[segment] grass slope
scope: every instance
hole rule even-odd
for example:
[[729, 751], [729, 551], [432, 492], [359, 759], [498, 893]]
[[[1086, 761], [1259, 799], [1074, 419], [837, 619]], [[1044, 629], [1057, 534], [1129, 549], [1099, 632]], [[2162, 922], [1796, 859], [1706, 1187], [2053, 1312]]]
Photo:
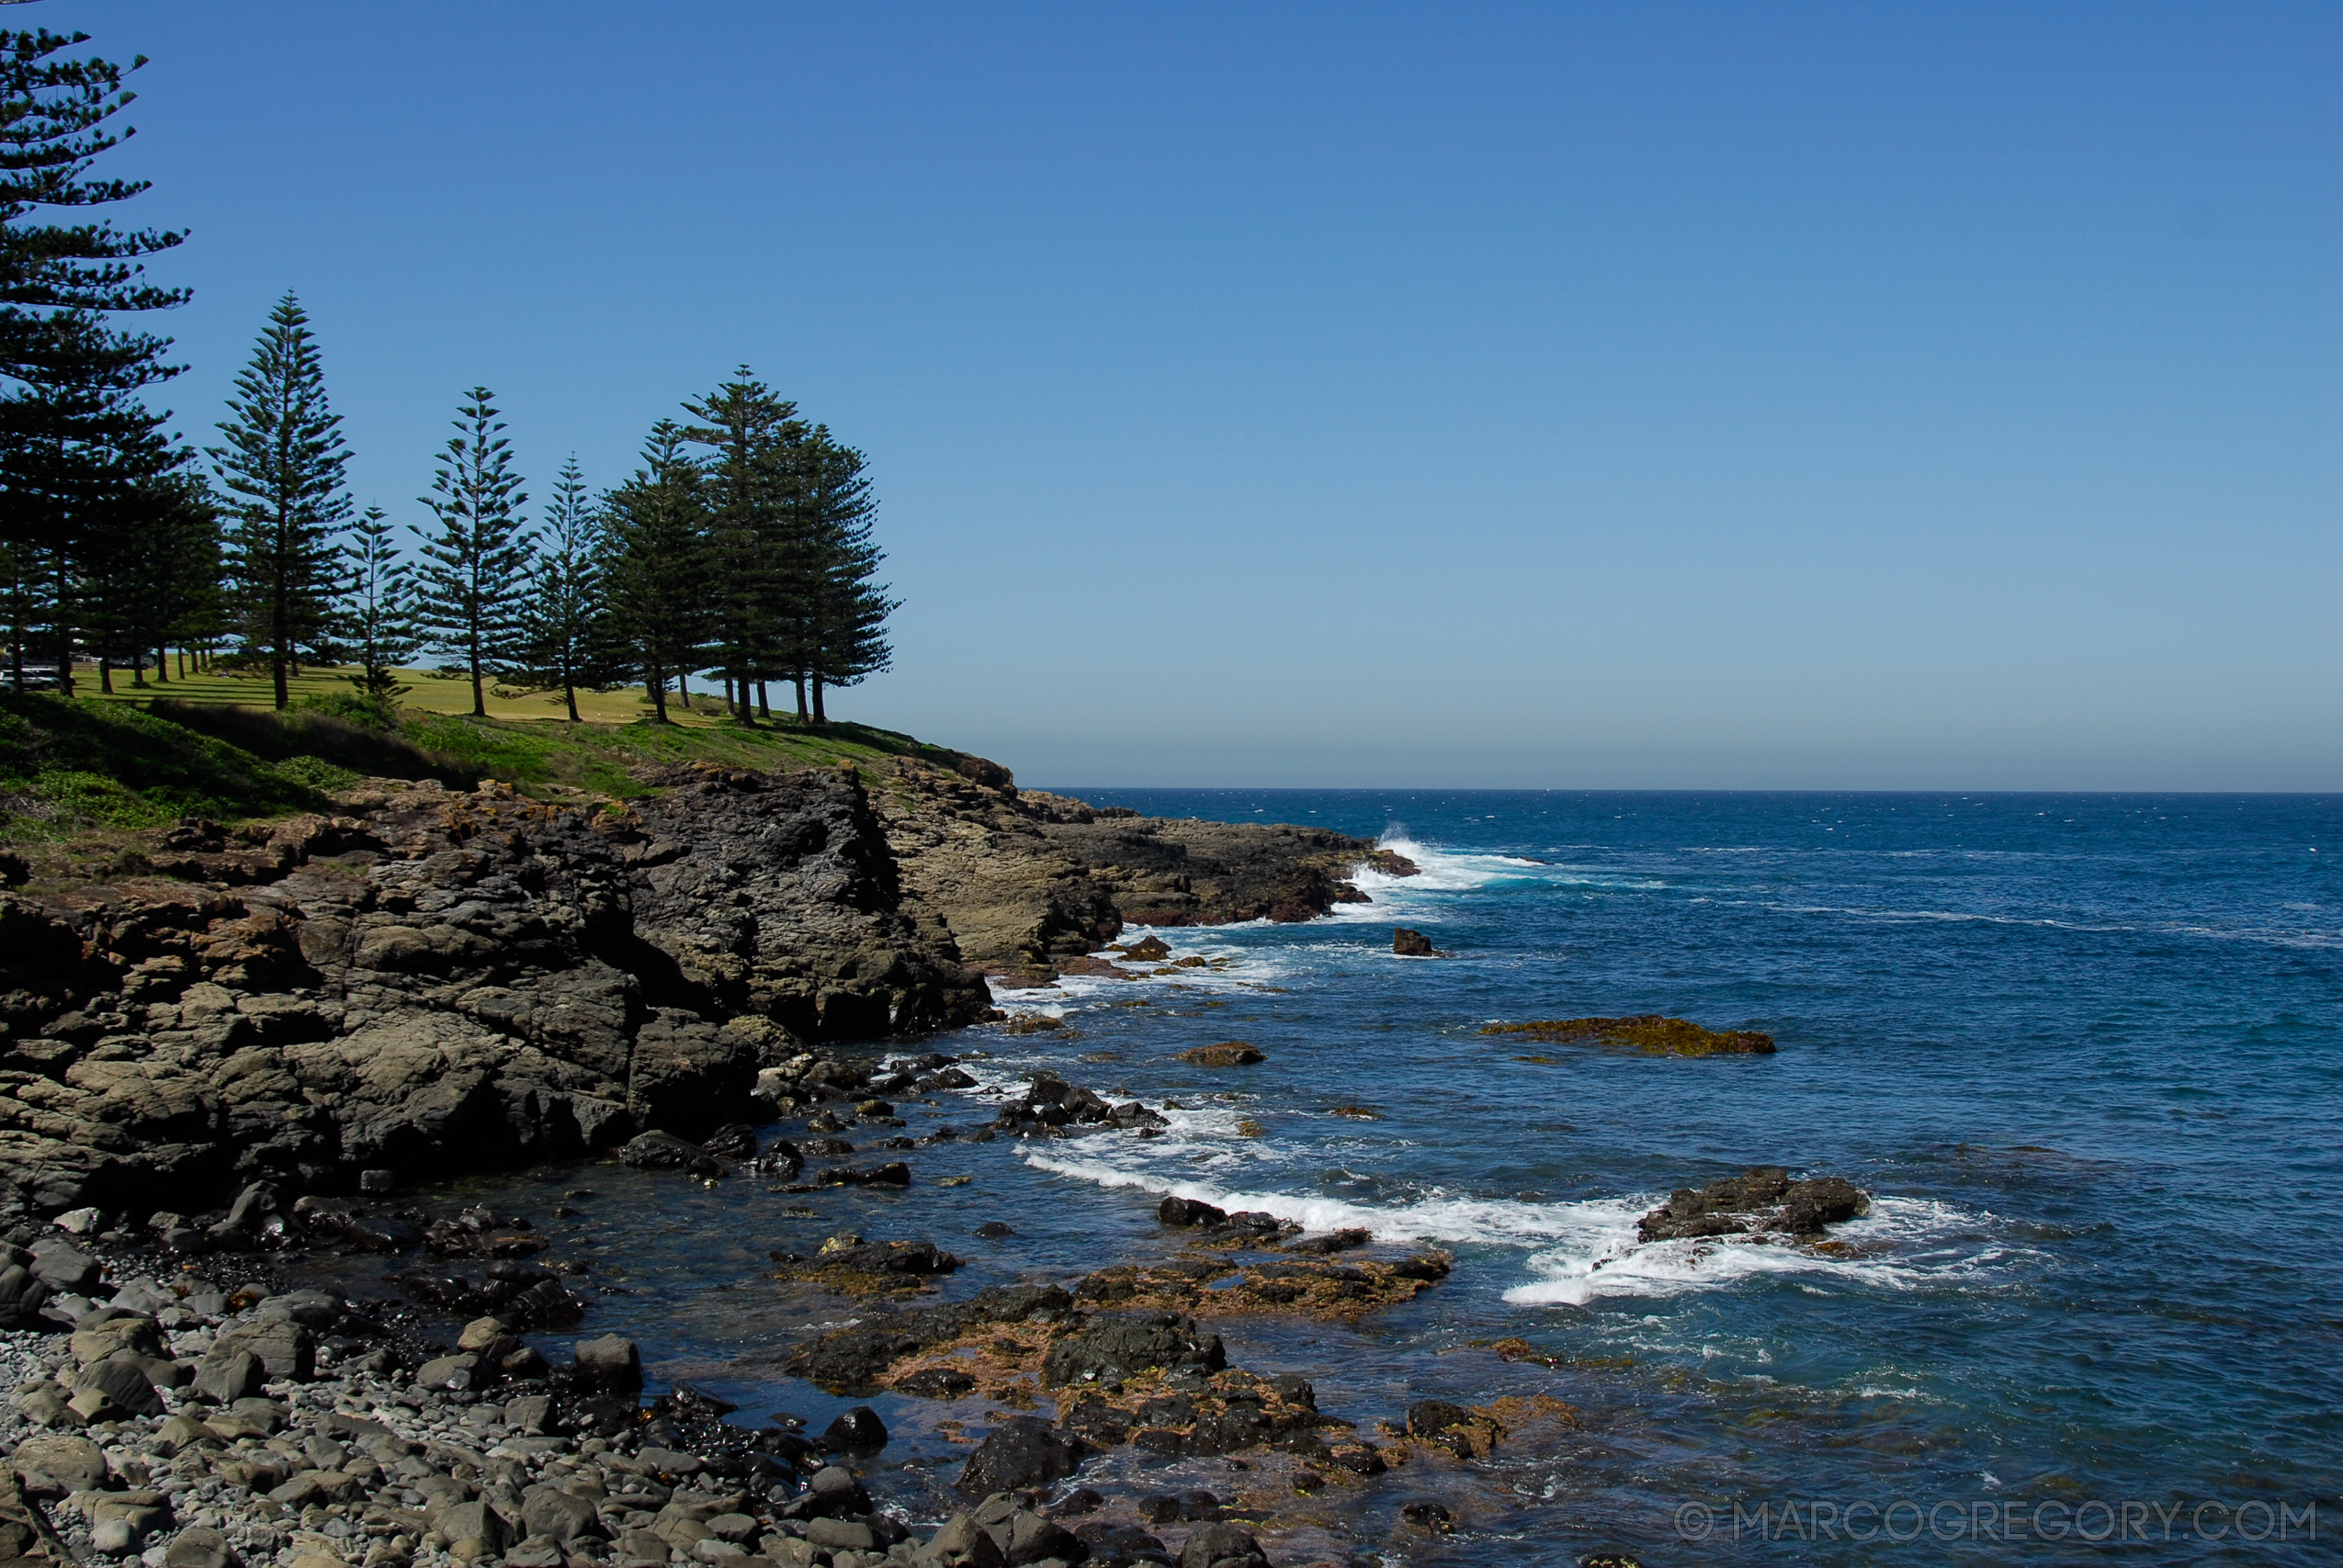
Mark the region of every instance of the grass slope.
[[[950, 768], [968, 761], [962, 753], [922, 744], [910, 736], [847, 723], [799, 730], [792, 721], [750, 727], [708, 712], [682, 724], [570, 722], [553, 717], [481, 718], [402, 705], [397, 730], [388, 733], [309, 711], [273, 712], [266, 683], [243, 682], [207, 701], [192, 681], [139, 691], [150, 706], [116, 696], [74, 698], [0, 693], [0, 841], [51, 842], [95, 831], [102, 838], [162, 827], [188, 813], [229, 820], [283, 816], [324, 806], [324, 793], [368, 774], [439, 778], [453, 785], [490, 777], [538, 795], [569, 787], [620, 799], [656, 792], [635, 773], [646, 764], [700, 762], [762, 771], [849, 764], [876, 783], [889, 759], [914, 755]], [[346, 682], [319, 681], [314, 694], [348, 690]]]

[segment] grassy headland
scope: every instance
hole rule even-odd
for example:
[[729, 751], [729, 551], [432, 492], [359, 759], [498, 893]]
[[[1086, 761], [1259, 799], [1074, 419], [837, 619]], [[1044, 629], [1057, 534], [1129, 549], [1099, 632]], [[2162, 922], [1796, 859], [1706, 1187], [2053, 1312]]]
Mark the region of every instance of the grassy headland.
[[[323, 808], [327, 793], [366, 775], [438, 779], [454, 786], [490, 777], [537, 795], [576, 790], [620, 799], [655, 792], [639, 773], [648, 766], [700, 761], [759, 771], [850, 764], [875, 781], [889, 759], [914, 755], [956, 767], [963, 754], [867, 726], [836, 723], [801, 729], [788, 717], [748, 728], [719, 713], [670, 708], [679, 722], [662, 726], [642, 716], [639, 693], [580, 694], [581, 709], [596, 716], [575, 725], [557, 716], [559, 702], [504, 697], [487, 719], [448, 710], [456, 694], [469, 710], [468, 685], [417, 673], [390, 726], [367, 725], [312, 706], [275, 713], [264, 681], [215, 675], [76, 699], [0, 693], [0, 841], [59, 846], [78, 839], [90, 850], [195, 814], [232, 822]], [[324, 671], [304, 674], [296, 702], [347, 694], [348, 682]]]

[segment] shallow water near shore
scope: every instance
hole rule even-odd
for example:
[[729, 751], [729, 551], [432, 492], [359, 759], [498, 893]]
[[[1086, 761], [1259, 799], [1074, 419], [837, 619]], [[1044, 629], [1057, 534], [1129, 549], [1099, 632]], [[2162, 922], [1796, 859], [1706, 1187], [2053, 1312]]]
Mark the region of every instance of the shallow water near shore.
[[[773, 1281], [768, 1251], [810, 1251], [832, 1232], [936, 1240], [967, 1260], [947, 1296], [1010, 1279], [1070, 1276], [1177, 1246], [1152, 1217], [1165, 1192], [1453, 1252], [1455, 1273], [1413, 1303], [1353, 1325], [1218, 1320], [1233, 1365], [1311, 1376], [1321, 1409], [1372, 1427], [1418, 1398], [1549, 1394], [1578, 1409], [1577, 1426], [1522, 1432], [1471, 1466], [1442, 1459], [1288, 1503], [1282, 1561], [1347, 1550], [1424, 1563], [1552, 1563], [1607, 1546], [1662, 1562], [2081, 1562], [2142, 1503], [2155, 1551], [2194, 1561], [2325, 1562], [2343, 1527], [2343, 1226], [2332, 1201], [2343, 1172], [2343, 800], [2327, 797], [1693, 795], [1067, 790], [1151, 815], [1307, 823], [1384, 838], [1423, 874], [1359, 877], [1373, 900], [1311, 924], [1164, 931], [1174, 952], [1229, 960], [1225, 968], [1002, 994], [1003, 1007], [1061, 1015], [1056, 1032], [977, 1029], [939, 1041], [985, 1080], [979, 1091], [902, 1107], [907, 1134], [990, 1120], [985, 1093], [1044, 1066], [1115, 1097], [1178, 1102], [1166, 1134], [917, 1148], [911, 1190], [781, 1194], [747, 1177], [708, 1187], [604, 1165], [465, 1184], [460, 1194], [538, 1216], [582, 1185], [581, 1216], [539, 1221], [560, 1256], [593, 1258], [591, 1332], [640, 1337], [653, 1375], [821, 1423], [845, 1404], [779, 1374], [787, 1346], [857, 1309]], [[1635, 1219], [1669, 1192], [1761, 1162], [1853, 1179], [1875, 1201], [1825, 1250], [1708, 1242], [1637, 1246]], [[1683, 1061], [1479, 1034], [1489, 1021], [1657, 1012], [1774, 1034], [1778, 1055]], [[893, 1397], [874, 1402], [895, 1432], [871, 1485], [926, 1518], [940, 1516], [979, 1409]], [[1151, 1489], [1236, 1493], [1272, 1473], [1210, 1460], [1156, 1466], [1124, 1450], [1105, 1463]], [[2315, 1506], [2319, 1538], [2194, 1539], [2189, 1512], [2209, 1500], [2247, 1529]], [[1816, 1540], [1815, 1501], [1841, 1517], [1909, 1503], [1885, 1531]], [[1259, 1047], [1261, 1065], [1200, 1069], [1173, 1054], [1229, 1038]], [[1400, 1524], [1402, 1503], [1437, 1497], [1459, 1520], [1444, 1537]], [[1447, 958], [1395, 958], [1392, 926], [1422, 929]], [[1485, 1347], [1511, 1337], [1534, 1355], [1507, 1360]], [[976, 1240], [988, 1219], [1019, 1234]]]

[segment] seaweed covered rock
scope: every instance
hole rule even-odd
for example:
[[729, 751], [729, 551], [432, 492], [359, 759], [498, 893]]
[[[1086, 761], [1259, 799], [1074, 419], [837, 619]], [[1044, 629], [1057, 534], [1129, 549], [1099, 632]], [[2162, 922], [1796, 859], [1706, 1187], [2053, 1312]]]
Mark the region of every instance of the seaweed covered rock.
[[1583, 1043], [1637, 1051], [1647, 1055], [1700, 1057], [1716, 1055], [1775, 1054], [1776, 1046], [1771, 1035], [1752, 1031], [1716, 1032], [1687, 1021], [1655, 1014], [1612, 1018], [1602, 1017], [1489, 1024], [1479, 1032], [1484, 1035], [1508, 1037], [1540, 1043]]

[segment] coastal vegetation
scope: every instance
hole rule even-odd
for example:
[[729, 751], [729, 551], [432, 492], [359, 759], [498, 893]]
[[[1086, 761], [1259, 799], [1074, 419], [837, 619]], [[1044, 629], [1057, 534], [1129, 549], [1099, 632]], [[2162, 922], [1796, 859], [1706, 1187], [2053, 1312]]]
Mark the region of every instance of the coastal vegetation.
[[265, 673], [274, 709], [294, 707], [304, 671], [336, 666], [378, 728], [394, 728], [403, 665], [425, 652], [468, 685], [471, 716], [488, 718], [492, 689], [558, 694], [568, 720], [584, 722], [578, 694], [640, 683], [655, 724], [692, 711], [690, 672], [715, 671], [726, 713], [744, 729], [773, 722], [770, 682], [787, 682], [798, 728], [826, 724], [826, 694], [889, 667], [890, 615], [868, 458], [743, 368], [653, 428], [633, 475], [596, 494], [572, 456], [536, 517], [493, 392], [469, 388], [420, 502], [424, 519], [402, 531], [379, 505], [360, 509], [346, 482], [352, 455], [329, 396], [319, 338], [292, 290], [271, 310], [208, 447], [187, 446], [143, 400], [143, 389], [179, 374], [167, 338], [119, 322], [184, 303], [189, 291], [145, 282], [141, 258], [174, 248], [183, 234], [87, 221], [86, 211], [137, 197], [146, 182], [103, 178], [95, 164], [132, 132], [112, 122], [135, 98], [123, 84], [137, 66], [68, 56], [86, 37], [38, 29], [0, 35], [0, 606], [12, 693], [134, 690], [160, 694], [208, 672]]
[[228, 820], [264, 819], [328, 808], [325, 794], [368, 776], [436, 781], [462, 788], [489, 777], [539, 796], [574, 789], [621, 801], [659, 793], [645, 770], [691, 763], [753, 770], [854, 767], [871, 779], [894, 758], [911, 758], [956, 768], [963, 754], [872, 727], [837, 723], [817, 729], [745, 725], [718, 715], [692, 724], [569, 724], [438, 713], [402, 705], [388, 728], [367, 721], [364, 708], [313, 672], [308, 694], [284, 713], [228, 700], [64, 698], [0, 692], [0, 841], [63, 852], [110, 852], [120, 835], [160, 829], [188, 814]]

